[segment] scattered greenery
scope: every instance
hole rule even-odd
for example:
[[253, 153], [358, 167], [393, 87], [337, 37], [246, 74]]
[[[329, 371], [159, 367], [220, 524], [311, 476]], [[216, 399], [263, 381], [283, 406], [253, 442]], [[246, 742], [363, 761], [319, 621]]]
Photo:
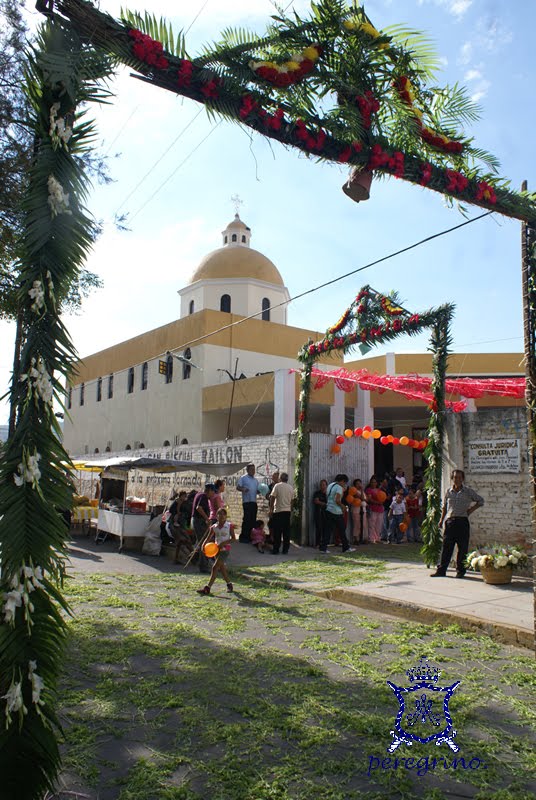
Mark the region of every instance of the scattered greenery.
[[[57, 797], [63, 799], [62, 791], [127, 800], [293, 800], [370, 800], [423, 798], [441, 800], [452, 795], [487, 800], [532, 797], [535, 762], [533, 659], [523, 652], [452, 627], [386, 620], [373, 612], [365, 616], [296, 588], [290, 591], [285, 577], [307, 567], [286, 561], [283, 579], [280, 567], [234, 570], [235, 595], [197, 596], [200, 581], [195, 575], [121, 576], [90, 576], [69, 581], [67, 596], [76, 616], [69, 623], [71, 642], [62, 685], [60, 715], [65, 729], [64, 768]], [[398, 705], [385, 680], [406, 685], [405, 670], [425, 654], [440, 666], [444, 682], [462, 680], [450, 704], [463, 757], [481, 759], [487, 769], [435, 770], [419, 777], [414, 770], [369, 770], [370, 758], [386, 759], [391, 729]], [[448, 749], [417, 747], [397, 753], [400, 757], [453, 756]], [[109, 606], [110, 595], [122, 599], [121, 609]], [[330, 568], [323, 560], [318, 567], [330, 577]], [[366, 559], [358, 558], [358, 569], [364, 571]], [[340, 570], [344, 559], [334, 557]]]

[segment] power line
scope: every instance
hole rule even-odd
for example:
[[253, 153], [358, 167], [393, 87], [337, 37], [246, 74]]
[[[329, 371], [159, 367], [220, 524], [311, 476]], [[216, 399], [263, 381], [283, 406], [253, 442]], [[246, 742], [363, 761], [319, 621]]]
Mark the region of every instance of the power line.
[[175, 138], [159, 157], [152, 165], [146, 173], [134, 187], [117, 208], [115, 214], [116, 217], [120, 210], [144, 182], [172, 148], [183, 135], [196, 120], [203, 111], [204, 109], [202, 105], [200, 109], [195, 115], [179, 133]]
[[[490, 211], [452, 227], [427, 237], [406, 247], [375, 260], [365, 265], [305, 291], [273, 306], [271, 306], [271, 310], [287, 305], [294, 301], [327, 287], [347, 278], [416, 248], [426, 243], [462, 228], [472, 223], [482, 219], [495, 212]], [[230, 328], [234, 327], [262, 315], [262, 310], [217, 329], [209, 333], [186, 342], [176, 349], [181, 350], [197, 342], [202, 341]]]
[[[428, 242], [469, 225], [488, 216], [494, 212], [490, 211], [476, 217], [427, 237], [406, 247], [375, 260], [365, 265], [305, 291], [271, 307], [271, 310], [287, 305], [294, 301], [372, 267], [418, 247]], [[188, 341], [164, 353], [152, 356], [153, 359], [184, 349], [196, 343], [210, 338], [222, 332], [233, 328], [247, 321], [261, 316], [264, 311], [260, 311], [235, 321], [194, 339]], [[119, 374], [133, 367], [139, 366], [144, 362], [140, 362], [115, 373]], [[213, 128], [205, 138], [206, 139], [215, 128]], [[95, 382], [91, 379], [86, 385]], [[195, 149], [201, 145], [204, 140], [202, 140]]]
[[184, 32], [184, 37], [188, 33], [202, 12], [207, 5], [209, 1], [210, 0], [205, 0], [205, 1], [195, 16], [190, 25]]
[[223, 121], [221, 119], [215, 126], [211, 128], [209, 132], [190, 152], [177, 167], [157, 188], [153, 193], [135, 213], [128, 222], [132, 222], [135, 218], [151, 201], [174, 176], [178, 171], [201, 146], [207, 140]]
[[139, 108], [138, 104], [128, 117], [110, 144], [104, 155], [108, 155], [112, 147], [119, 137], [128, 124], [130, 120]]

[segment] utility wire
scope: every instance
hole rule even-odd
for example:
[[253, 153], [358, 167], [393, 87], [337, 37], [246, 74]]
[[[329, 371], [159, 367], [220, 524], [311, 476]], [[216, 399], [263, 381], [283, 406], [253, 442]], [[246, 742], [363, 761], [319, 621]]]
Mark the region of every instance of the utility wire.
[[132, 222], [136, 217], [174, 176], [178, 171], [201, 146], [207, 140], [223, 121], [222, 118], [215, 126], [211, 128], [208, 134], [194, 147], [177, 167], [157, 188], [153, 193], [135, 213], [128, 222]]
[[205, 0], [204, 4], [202, 5], [189, 26], [184, 32], [184, 37], [188, 33], [204, 9], [207, 5], [209, 1], [210, 0]]
[[117, 216], [120, 210], [139, 188], [168, 153], [204, 110], [202, 105], [200, 109], [195, 115], [179, 133], [166, 149], [152, 165], [146, 173], [134, 187], [117, 208], [114, 216]]
[[[270, 311], [286, 305], [294, 301], [327, 287], [347, 278], [416, 248], [426, 243], [462, 228], [472, 223], [482, 219], [494, 213], [493, 210], [485, 213], [450, 228], [427, 237], [406, 247], [375, 260], [365, 265], [305, 291], [271, 307]], [[230, 328], [234, 327], [254, 318], [261, 316], [262, 310], [253, 314], [231, 323], [202, 336], [188, 341], [176, 349], [183, 349], [197, 342], [202, 341]]]
[[[271, 307], [270, 311], [281, 307], [312, 293], [372, 267], [420, 246], [428, 242], [464, 227], [488, 216], [494, 212], [490, 211], [428, 237], [358, 268], [308, 290]], [[263, 311], [258, 312], [221, 327], [202, 336], [188, 341], [179, 346], [158, 355], [152, 356], [152, 358], [157, 358], [186, 348], [193, 344], [210, 338], [222, 332], [233, 328], [251, 319], [261, 316]], [[123, 370], [118, 370], [116, 374], [127, 371], [130, 367]], [[140, 366], [142, 362], [130, 366], [135, 367]], [[87, 381], [86, 386], [95, 381]], [[199, 142], [198, 147], [203, 143]], [[208, 135], [215, 129], [214, 127]]]

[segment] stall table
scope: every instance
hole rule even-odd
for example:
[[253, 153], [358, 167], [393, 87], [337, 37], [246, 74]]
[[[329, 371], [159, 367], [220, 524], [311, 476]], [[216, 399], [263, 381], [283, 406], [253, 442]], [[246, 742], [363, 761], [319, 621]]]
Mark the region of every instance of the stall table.
[[97, 535], [96, 539], [99, 539], [101, 533], [114, 535], [120, 537], [120, 551], [123, 546], [123, 540], [125, 537], [144, 538], [148, 529], [150, 520], [150, 513], [124, 513], [99, 508], [98, 512]]
[[72, 525], [81, 525], [82, 531], [86, 530], [89, 534], [90, 526], [90, 521], [93, 519], [97, 519], [99, 510], [97, 507], [87, 506], [77, 506], [73, 508], [72, 517]]

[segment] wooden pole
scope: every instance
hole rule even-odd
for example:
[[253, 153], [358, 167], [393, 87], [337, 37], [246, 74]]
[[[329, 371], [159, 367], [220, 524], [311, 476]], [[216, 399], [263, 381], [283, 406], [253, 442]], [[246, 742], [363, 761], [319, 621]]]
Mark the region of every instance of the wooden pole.
[[236, 381], [237, 377], [238, 358], [236, 358], [234, 373], [232, 380], [232, 387], [230, 403], [229, 407], [228, 422], [227, 428], [226, 441], [230, 438], [231, 424], [232, 411], [233, 407], [235, 386]]
[[[532, 493], [532, 533], [533, 565], [536, 551], [536, 228], [528, 223], [523, 221], [521, 236], [523, 313], [524, 331], [524, 355], [526, 382], [526, 390], [525, 394], [527, 419], [528, 443], [528, 462]], [[536, 581], [534, 587], [534, 622], [536, 635]], [[527, 181], [523, 181], [522, 191], [527, 191]]]

